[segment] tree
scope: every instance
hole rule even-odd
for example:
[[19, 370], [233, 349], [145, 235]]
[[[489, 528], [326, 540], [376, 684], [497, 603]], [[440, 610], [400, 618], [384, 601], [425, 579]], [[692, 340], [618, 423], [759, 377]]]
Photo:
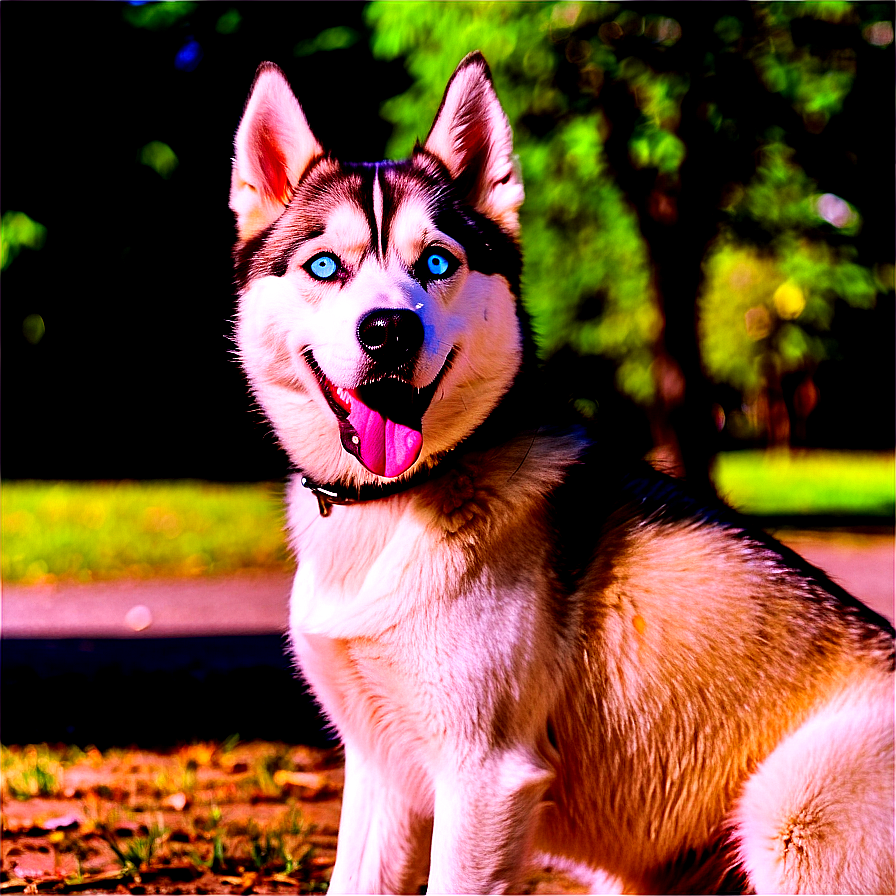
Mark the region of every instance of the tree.
[[[649, 410], [655, 447], [674, 457], [695, 485], [710, 489], [708, 471], [721, 420], [712, 379], [747, 393], [780, 394], [782, 373], [810, 369], [831, 349], [823, 335], [838, 302], [867, 307], [892, 286], [893, 209], [877, 214], [874, 193], [884, 170], [880, 146], [892, 147], [892, 110], [868, 116], [867, 106], [893, 61], [891, 9], [881, 4], [821, 3], [517, 3], [395, 4], [375, 2], [370, 6], [374, 52], [384, 58], [402, 57], [415, 82], [407, 92], [386, 104], [383, 114], [397, 125], [391, 146], [403, 153], [428, 117], [454, 64], [475, 47], [488, 57], [516, 135], [528, 196], [523, 212], [526, 296], [547, 362], [563, 358], [580, 407], [595, 409], [594, 391], [577, 373], [587, 370], [588, 355], [613, 360], [618, 388]], [[725, 318], [725, 273], [744, 264], [762, 277], [768, 326], [761, 326], [762, 310]], [[762, 420], [772, 437], [779, 433], [772, 423], [779, 410]], [[737, 375], [749, 367], [752, 379]]]

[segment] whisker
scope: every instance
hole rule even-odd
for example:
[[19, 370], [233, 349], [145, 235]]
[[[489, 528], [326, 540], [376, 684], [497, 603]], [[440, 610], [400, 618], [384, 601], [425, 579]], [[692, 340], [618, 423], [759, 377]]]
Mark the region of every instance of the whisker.
[[541, 429], [540, 425], [533, 434], [529, 445], [527, 448], [524, 456], [515, 470], [508, 478], [507, 482], [510, 482], [523, 466], [529, 455], [536, 439]]

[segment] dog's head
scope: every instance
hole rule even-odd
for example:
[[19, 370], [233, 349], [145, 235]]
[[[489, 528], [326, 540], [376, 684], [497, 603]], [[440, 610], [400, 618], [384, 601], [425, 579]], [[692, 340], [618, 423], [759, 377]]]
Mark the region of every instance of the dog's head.
[[427, 140], [402, 162], [350, 163], [333, 159], [319, 144], [280, 69], [268, 62], [259, 69], [236, 136], [230, 199], [239, 234], [235, 257], [240, 300], [236, 331], [239, 354], [255, 394], [294, 464], [317, 480], [358, 485], [404, 476], [454, 447], [478, 427], [511, 385], [521, 363], [522, 337], [517, 307], [520, 269], [517, 210], [523, 198], [522, 184], [513, 162], [511, 133], [481, 54], [471, 54], [455, 70]]

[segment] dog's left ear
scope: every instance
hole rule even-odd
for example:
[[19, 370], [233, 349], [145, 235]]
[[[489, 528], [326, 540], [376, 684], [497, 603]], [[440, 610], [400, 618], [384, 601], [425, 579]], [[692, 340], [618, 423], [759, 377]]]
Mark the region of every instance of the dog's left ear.
[[436, 156], [444, 163], [472, 206], [500, 224], [508, 232], [516, 236], [519, 230], [517, 211], [524, 198], [522, 179], [512, 152], [512, 131], [494, 89], [487, 63], [479, 52], [474, 52], [461, 61], [449, 82], [438, 114], [423, 148]]
[[247, 240], [261, 232], [281, 215], [292, 197], [294, 188], [312, 160], [321, 155], [323, 150], [310, 129], [300, 105], [281, 70], [274, 63], [264, 62], [259, 68], [236, 135], [229, 205], [236, 215], [240, 240]]

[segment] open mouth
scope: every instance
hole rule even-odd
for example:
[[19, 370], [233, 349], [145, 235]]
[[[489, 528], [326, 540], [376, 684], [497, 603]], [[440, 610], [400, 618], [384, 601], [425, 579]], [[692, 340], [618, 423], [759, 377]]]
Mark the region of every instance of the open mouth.
[[432, 402], [439, 384], [450, 367], [455, 354], [452, 348], [438, 374], [427, 387], [418, 388], [397, 377], [388, 377], [362, 384], [355, 389], [344, 389], [331, 383], [315, 360], [310, 350], [304, 353], [305, 359], [320, 384], [322, 392], [338, 421], [342, 446], [370, 471], [386, 478], [395, 478], [411, 467], [419, 456], [422, 446], [422, 418]]

